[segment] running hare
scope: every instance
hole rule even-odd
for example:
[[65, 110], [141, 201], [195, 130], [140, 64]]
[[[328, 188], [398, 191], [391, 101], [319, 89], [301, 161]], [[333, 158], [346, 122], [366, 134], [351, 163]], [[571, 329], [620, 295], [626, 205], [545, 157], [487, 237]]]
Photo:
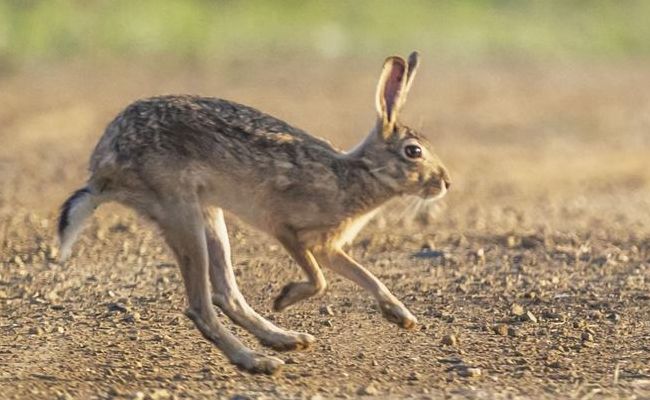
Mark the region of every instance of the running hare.
[[213, 304], [221, 308], [227, 316], [257, 337], [264, 345], [283, 350], [307, 348], [315, 339], [309, 334], [283, 330], [262, 317], [249, 306], [237, 287], [232, 267], [229, 241], [222, 209], [276, 238], [304, 271], [307, 280], [286, 284], [274, 303], [275, 310], [282, 310], [300, 301], [323, 293], [327, 286], [321, 267], [325, 267], [357, 283], [375, 297], [386, 319], [405, 328], [413, 328], [418, 321], [383, 284], [342, 250], [386, 201], [397, 196], [412, 195], [427, 199], [444, 196], [450, 184], [449, 175], [428, 142], [416, 132], [396, 120], [412, 83], [418, 63], [418, 54], [414, 51], [407, 61], [399, 57], [390, 57], [385, 61], [376, 92], [377, 123], [365, 140], [350, 152], [341, 152], [327, 143], [255, 109], [225, 100], [192, 96], [169, 96], [140, 100], [130, 105], [109, 124], [90, 159], [91, 176], [85, 187], [76, 191], [62, 206], [58, 229], [62, 261], [67, 258], [83, 223], [100, 203], [115, 201], [133, 208], [157, 223], [179, 264], [185, 284], [189, 306], [186, 313], [203, 335], [223, 351], [232, 363], [251, 372], [274, 373], [283, 363], [280, 359], [259, 354], [246, 347], [219, 323]]

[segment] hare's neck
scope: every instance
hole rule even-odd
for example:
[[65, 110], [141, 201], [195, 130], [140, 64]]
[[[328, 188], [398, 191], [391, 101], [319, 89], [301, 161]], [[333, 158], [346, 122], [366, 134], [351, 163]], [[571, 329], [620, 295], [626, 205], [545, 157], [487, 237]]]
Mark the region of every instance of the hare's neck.
[[349, 214], [354, 215], [358, 215], [365, 214], [378, 208], [392, 198], [401, 195], [397, 183], [388, 175], [383, 172], [384, 167], [380, 167], [369, 164], [364, 160], [353, 156], [352, 154], [348, 153], [345, 158], [349, 168], [342, 184], [344, 196], [344, 202]]

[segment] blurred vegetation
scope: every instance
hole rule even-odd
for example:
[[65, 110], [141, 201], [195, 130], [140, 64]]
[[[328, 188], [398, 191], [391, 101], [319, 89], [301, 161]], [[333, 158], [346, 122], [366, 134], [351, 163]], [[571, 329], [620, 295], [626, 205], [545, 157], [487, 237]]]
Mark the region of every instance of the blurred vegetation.
[[533, 58], [564, 57], [574, 58], [599, 57], [611, 58], [646, 57], [650, 54], [650, 0], [550, 0], [546, 1], [486, 0], [429, 1], [419, 0], [279, 1], [251, 0], [247, 1], [165, 0], [0, 0], [0, 62], [7, 64], [58, 60], [78, 57], [85, 58], [149, 56], [156, 55], [205, 60], [236, 54], [305, 54], [333, 57], [382, 53], [395, 50], [405, 52], [414, 47], [444, 57], [480, 57], [503, 56]]

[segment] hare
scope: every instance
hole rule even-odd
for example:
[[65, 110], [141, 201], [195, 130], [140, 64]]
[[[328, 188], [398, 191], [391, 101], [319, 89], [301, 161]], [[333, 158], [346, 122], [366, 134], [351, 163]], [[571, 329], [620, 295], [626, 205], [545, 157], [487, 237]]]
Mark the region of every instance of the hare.
[[305, 273], [306, 281], [288, 283], [274, 301], [274, 310], [283, 310], [302, 300], [323, 294], [328, 286], [320, 267], [325, 267], [355, 282], [373, 295], [386, 319], [408, 329], [416, 325], [417, 319], [379, 280], [342, 250], [385, 202], [397, 196], [412, 195], [427, 199], [443, 197], [450, 186], [449, 175], [427, 140], [414, 130], [398, 122], [398, 116], [414, 78], [418, 64], [418, 54], [414, 51], [407, 61], [397, 56], [386, 58], [376, 91], [377, 122], [367, 137], [352, 151], [342, 152], [331, 145], [256, 109], [221, 99], [185, 95], [157, 97], [133, 102], [109, 124], [91, 156], [90, 177], [86, 186], [72, 194], [61, 207], [58, 229], [61, 260], [67, 258], [84, 222], [101, 203], [115, 201], [133, 208], [156, 223], [176, 258], [182, 273], [188, 301], [187, 315], [205, 337], [216, 345], [232, 363], [250, 372], [272, 374], [283, 365], [280, 359], [258, 353], [245, 346], [219, 322], [213, 305], [217, 306], [231, 319], [257, 337], [263, 345], [282, 350], [305, 349], [315, 341], [311, 335], [281, 329], [262, 317], [249, 306], [237, 287], [231, 261], [230, 247], [223, 209], [277, 239]]

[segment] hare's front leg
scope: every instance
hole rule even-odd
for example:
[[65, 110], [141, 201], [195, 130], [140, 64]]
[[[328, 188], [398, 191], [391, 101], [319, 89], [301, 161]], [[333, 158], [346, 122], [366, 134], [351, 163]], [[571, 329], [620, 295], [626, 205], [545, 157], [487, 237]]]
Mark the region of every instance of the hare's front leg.
[[362, 266], [340, 249], [333, 249], [316, 255], [318, 262], [342, 276], [356, 283], [369, 292], [376, 298], [383, 314], [386, 319], [407, 329], [413, 329], [417, 323], [417, 319], [412, 314], [386, 287], [386, 286]]
[[320, 295], [324, 293], [327, 287], [326, 281], [321, 269], [313, 255], [309, 250], [305, 249], [292, 232], [282, 232], [276, 235], [278, 239], [307, 276], [308, 281], [298, 282], [292, 282], [284, 286], [280, 293], [274, 302], [274, 310], [281, 311], [294, 304], [309, 297]]
[[272, 374], [280, 368], [283, 362], [276, 358], [263, 355], [254, 352], [245, 346], [234, 336], [220, 324], [211, 302], [208, 266], [208, 251], [206, 241], [205, 228], [200, 208], [194, 199], [181, 199], [165, 204], [161, 213], [156, 218], [170, 247], [174, 252], [181, 270], [186, 289], [189, 305], [186, 314], [193, 321], [204, 337], [211, 341], [222, 350], [231, 362], [251, 372]]
[[214, 304], [220, 307], [228, 317], [257, 337], [262, 344], [278, 350], [295, 350], [307, 348], [316, 340], [309, 334], [283, 330], [262, 317], [250, 307], [238, 288], [232, 266], [229, 240], [222, 209], [214, 207], [206, 207], [203, 212], [207, 227], [205, 231], [209, 255], [210, 275], [214, 291], [212, 299]]

